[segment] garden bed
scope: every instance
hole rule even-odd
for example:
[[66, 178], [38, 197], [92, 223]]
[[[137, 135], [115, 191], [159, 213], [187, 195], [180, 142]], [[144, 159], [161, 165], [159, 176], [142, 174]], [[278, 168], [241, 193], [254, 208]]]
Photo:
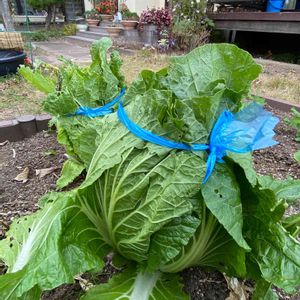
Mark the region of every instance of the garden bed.
[[[55, 189], [55, 182], [59, 176], [62, 165], [65, 159], [64, 154], [64, 150], [61, 146], [57, 144], [55, 132], [41, 132], [33, 137], [17, 142], [13, 142], [0, 146], [1, 167], [0, 182], [0, 204], [2, 208], [0, 214], [0, 239], [3, 238], [13, 218], [31, 213], [37, 209], [37, 201], [44, 193]], [[294, 139], [296, 132], [282, 121], [290, 115], [270, 108], [281, 120], [280, 124], [276, 127], [277, 138], [279, 145], [255, 152], [254, 157], [255, 167], [258, 173], [263, 174], [273, 174], [274, 177], [282, 179], [290, 176], [300, 179], [300, 165], [293, 160], [293, 154], [299, 147], [299, 143], [297, 144]], [[229, 296], [230, 291], [223, 275], [217, 272], [207, 272], [197, 268], [190, 268], [182, 273], [185, 289], [191, 296], [192, 299], [215, 299], [222, 300]], [[81, 286], [88, 280], [90, 282], [105, 282], [114, 271], [110, 265], [110, 261], [108, 258], [106, 267], [101, 275], [99, 274], [95, 278], [85, 277], [83, 274], [83, 279], [77, 280], [75, 284], [71, 285], [65, 285], [43, 295], [43, 299], [52, 300], [65, 299], [77, 300], [82, 292]], [[27, 167], [29, 168], [29, 174], [28, 181], [25, 183], [14, 181], [14, 178]], [[35, 175], [35, 169], [55, 168], [51, 173], [42, 178]], [[277, 291], [281, 299], [299, 299], [300, 295], [292, 297], [285, 295], [280, 291]], [[291, 208], [295, 211], [300, 211], [300, 204]], [[245, 290], [251, 292], [251, 284], [247, 283]], [[5, 267], [2, 266], [2, 273]]]

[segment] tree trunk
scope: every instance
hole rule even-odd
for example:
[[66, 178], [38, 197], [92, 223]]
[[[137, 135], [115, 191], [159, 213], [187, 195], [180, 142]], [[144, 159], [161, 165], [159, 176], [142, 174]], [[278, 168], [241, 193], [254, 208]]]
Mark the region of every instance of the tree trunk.
[[56, 21], [55, 23], [56, 17], [56, 5], [54, 5], [53, 8], [53, 16], [52, 21], [53, 19], [53, 25], [56, 26]]
[[11, 16], [8, 0], [0, 0], [0, 14], [1, 14], [7, 31], [8, 29], [9, 31], [14, 30], [14, 25], [13, 20]]
[[48, 6], [47, 9], [47, 15], [46, 19], [45, 28], [48, 30], [50, 28], [52, 17], [53, 8], [52, 6]]

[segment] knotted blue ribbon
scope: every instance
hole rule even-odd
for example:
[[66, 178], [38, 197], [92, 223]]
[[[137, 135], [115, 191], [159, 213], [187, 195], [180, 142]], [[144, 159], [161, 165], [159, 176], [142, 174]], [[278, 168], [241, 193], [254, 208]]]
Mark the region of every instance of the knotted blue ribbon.
[[69, 116], [79, 115], [83, 115], [92, 118], [102, 116], [112, 113], [113, 113], [113, 111], [112, 106], [119, 102], [125, 93], [126, 89], [124, 86], [119, 94], [119, 95], [109, 102], [103, 106], [98, 108], [93, 108], [82, 106], [81, 106], [76, 110], [74, 114], [70, 114]]
[[225, 111], [220, 115], [215, 124], [210, 135], [209, 144], [190, 144], [175, 142], [155, 134], [142, 128], [129, 119], [124, 109], [121, 99], [125, 93], [125, 87], [123, 87], [119, 95], [102, 107], [98, 108], [81, 107], [72, 115], [84, 115], [92, 118], [109, 114], [113, 112], [112, 106], [119, 102], [119, 106], [117, 112], [119, 119], [131, 133], [148, 142], [173, 149], [192, 151], [202, 151], [209, 150], [206, 173], [204, 178], [203, 183], [207, 182], [215, 166], [216, 162], [223, 162], [223, 157], [226, 156], [227, 151], [238, 153], [245, 153], [275, 145], [277, 142], [273, 140], [274, 132], [274, 128], [279, 121], [279, 119], [266, 110], [260, 105], [252, 103], [238, 113], [234, 114], [229, 111]]
[[275, 134], [273, 129], [280, 120], [274, 117], [261, 106], [255, 103], [251, 104], [241, 111], [233, 115], [230, 111], [224, 111], [217, 120], [210, 135], [209, 144], [187, 144], [175, 142], [154, 134], [140, 127], [129, 119], [125, 111], [121, 101], [120, 101], [117, 113], [120, 120], [126, 127], [131, 132], [141, 139], [159, 145], [174, 149], [194, 151], [200, 151], [209, 150], [206, 173], [203, 182], [204, 184], [212, 173], [216, 162], [223, 162], [223, 158], [227, 151], [238, 153], [245, 153], [264, 148], [277, 144], [277, 142], [272, 139]]

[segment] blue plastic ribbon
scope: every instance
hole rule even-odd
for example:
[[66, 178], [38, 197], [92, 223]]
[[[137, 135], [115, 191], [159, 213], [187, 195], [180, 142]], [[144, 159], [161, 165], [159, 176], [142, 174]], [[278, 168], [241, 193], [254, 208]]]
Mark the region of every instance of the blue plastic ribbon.
[[211, 174], [215, 166], [216, 162], [223, 162], [223, 158], [227, 151], [238, 153], [245, 153], [264, 148], [277, 144], [273, 139], [274, 134], [274, 128], [279, 121], [278, 117], [275, 117], [269, 112], [263, 109], [263, 107], [255, 103], [251, 104], [241, 111], [233, 115], [230, 111], [224, 111], [217, 120], [210, 135], [209, 145], [205, 144], [190, 144], [178, 143], [164, 138], [142, 128], [129, 119], [120, 100], [117, 112], [120, 120], [126, 127], [131, 132], [138, 137], [146, 141], [162, 146], [174, 149], [194, 151], [200, 151], [209, 150], [209, 154], [207, 162], [207, 168], [203, 183], [207, 181]]
[[273, 140], [274, 132], [274, 128], [279, 121], [279, 119], [266, 110], [260, 105], [252, 103], [238, 113], [234, 114], [229, 111], [225, 111], [220, 115], [215, 124], [210, 135], [209, 144], [190, 144], [175, 142], [155, 134], [142, 128], [129, 119], [123, 107], [121, 99], [125, 93], [126, 88], [124, 86], [119, 95], [105, 105], [99, 108], [80, 107], [73, 115], [84, 115], [92, 118], [109, 114], [113, 112], [112, 106], [119, 102], [117, 113], [120, 120], [126, 127], [129, 131], [138, 137], [148, 142], [173, 149], [192, 151], [202, 151], [209, 150], [206, 173], [203, 182], [204, 184], [211, 175], [215, 166], [216, 162], [223, 162], [223, 157], [226, 156], [227, 151], [238, 153], [245, 153], [275, 145], [277, 142]]
[[81, 106], [76, 110], [74, 114], [70, 114], [69, 116], [79, 115], [83, 115], [92, 118], [102, 116], [112, 113], [113, 113], [113, 111], [112, 106], [119, 102], [125, 93], [126, 89], [124, 86], [121, 90], [120, 94], [112, 100], [103, 106], [98, 108], [93, 108], [82, 106]]

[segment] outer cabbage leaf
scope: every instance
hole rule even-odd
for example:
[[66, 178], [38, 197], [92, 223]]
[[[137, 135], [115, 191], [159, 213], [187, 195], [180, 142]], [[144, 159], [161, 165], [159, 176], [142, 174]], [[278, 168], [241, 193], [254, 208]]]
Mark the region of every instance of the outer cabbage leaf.
[[81, 299], [84, 300], [99, 300], [97, 299], [108, 300], [124, 299], [133, 300], [168, 300], [172, 299], [177, 300], [188, 300], [189, 298], [182, 290], [183, 286], [178, 275], [174, 274], [164, 274], [159, 272], [153, 273], [148, 273], [138, 272], [132, 265], [120, 274], [112, 278], [108, 283], [100, 285], [90, 289]]
[[147, 270], [151, 272], [155, 271], [175, 257], [179, 254], [183, 247], [187, 245], [190, 240], [193, 236], [197, 229], [200, 224], [200, 219], [195, 216], [191, 215], [187, 215], [182, 217], [173, 219], [172, 221], [168, 223], [152, 236], [151, 242], [147, 264]]
[[119, 56], [114, 52], [111, 56], [110, 63], [107, 59], [107, 51], [112, 46], [112, 42], [109, 38], [104, 38], [93, 43], [91, 48], [92, 62], [89, 67], [80, 67], [71, 62], [67, 61], [60, 70], [61, 74], [58, 81], [59, 89], [49, 95], [43, 104], [45, 110], [54, 115], [58, 115], [62, 116], [68, 114], [74, 113], [79, 106], [98, 107], [103, 105], [109, 101], [118, 94], [120, 89], [123, 85], [124, 81], [120, 69], [122, 62]]
[[185, 56], [173, 57], [170, 60], [170, 66], [168, 70], [168, 74], [164, 83], [167, 87], [171, 89], [178, 98], [182, 99], [191, 98], [199, 95], [199, 92], [203, 91], [213, 82], [222, 82], [229, 89], [237, 93], [237, 99], [241, 100], [242, 97], [248, 94], [250, 87], [252, 81], [257, 78], [262, 68], [253, 59], [249, 53], [240, 49], [234, 45], [226, 44], [208, 44], [195, 49]]
[[256, 282], [255, 289], [254, 293], [252, 297], [252, 300], [277, 300], [279, 299], [276, 293], [272, 291], [270, 283], [262, 279], [261, 279]]
[[282, 200], [286, 201], [290, 204], [300, 201], [300, 179], [296, 180], [291, 178], [289, 178], [282, 180], [277, 180], [275, 179], [271, 176], [259, 176], [258, 181], [262, 189], [268, 189], [272, 190], [275, 194], [277, 201], [282, 201]]
[[4, 300], [40, 300], [42, 292], [38, 286], [33, 287], [32, 289], [27, 292], [23, 293], [21, 297], [17, 297], [16, 292], [15, 294], [15, 289], [18, 284], [22, 279], [22, 277], [26, 274], [25, 270], [23, 270], [15, 273], [11, 273], [7, 274], [4, 276], [0, 276], [0, 287], [1, 287], [0, 291], [1, 299]]
[[243, 215], [239, 187], [233, 172], [224, 164], [218, 164], [213, 173], [206, 184], [203, 185], [201, 192], [206, 205], [212, 213], [224, 227], [233, 238], [238, 245], [246, 250], [250, 250], [248, 245], [243, 236]]
[[22, 75], [25, 80], [37, 89], [42, 92], [46, 94], [53, 93], [56, 89], [55, 83], [49, 77], [45, 77], [41, 72], [37, 71], [33, 71], [30, 67], [22, 66], [18, 69], [18, 72]]
[[[146, 148], [142, 151], [132, 148], [122, 153], [120, 163], [104, 172], [104, 162], [108, 163], [105, 153], [101, 156], [96, 155], [98, 169], [94, 170], [92, 174], [103, 172], [100, 179], [90, 186], [81, 189], [80, 194], [86, 203], [90, 203], [92, 197], [96, 198], [93, 202], [98, 203], [97, 210], [101, 211], [101, 215], [104, 222], [106, 241], [111, 241], [112, 247], [125, 257], [138, 261], [146, 260], [152, 234], [160, 229], [174, 218], [184, 215], [192, 210], [192, 204], [187, 200], [198, 190], [194, 189], [204, 175], [204, 165], [198, 157], [190, 153], [183, 152], [160, 155], [151, 149]], [[89, 171], [94, 168], [92, 163]], [[86, 181], [90, 179], [88, 173]], [[104, 150], [100, 145], [99, 149]]]
[[294, 237], [296, 238], [299, 236], [300, 232], [300, 213], [298, 213], [293, 215], [292, 215], [284, 219], [282, 223], [283, 223], [284, 228]]
[[72, 182], [82, 173], [85, 168], [83, 164], [77, 162], [77, 161], [70, 159], [69, 159], [64, 163], [60, 176], [61, 177], [57, 180], [56, 185], [58, 189], [61, 189], [65, 187]]
[[[186, 246], [182, 247], [180, 253], [170, 261], [159, 268], [164, 272], [169, 272], [173, 273], [181, 271], [188, 267], [197, 266], [212, 267], [233, 276], [245, 276], [246, 272], [245, 259], [245, 250], [238, 246], [237, 244], [222, 226], [218, 222], [211, 212], [207, 209], [205, 205], [200, 206], [201, 222], [192, 238], [191, 238]], [[203, 200], [200, 196], [199, 200], [203, 203]]]
[[269, 189], [263, 189], [258, 185], [254, 188], [249, 184], [241, 168], [235, 167], [236, 178], [239, 182], [244, 215], [244, 229], [245, 237], [252, 250], [249, 254], [249, 258], [258, 265], [263, 279], [270, 283], [274, 284], [290, 293], [294, 292], [300, 281], [300, 243], [287, 232], [280, 223], [285, 209], [284, 203], [277, 201], [276, 194]]
[[21, 297], [35, 287], [37, 287], [42, 290], [51, 289], [65, 283], [72, 283], [74, 275], [93, 269], [101, 269], [103, 265], [102, 259], [110, 248], [104, 242], [94, 223], [89, 219], [85, 213], [86, 209], [83, 202], [82, 204], [74, 191], [65, 193], [53, 193], [49, 195], [43, 209], [34, 214], [27, 216], [15, 221], [8, 232], [6, 239], [0, 242], [0, 258], [5, 262], [8, 267], [8, 273], [0, 277], [5, 288], [1, 288], [0, 295], [9, 299], [13, 299], [17, 297]]

